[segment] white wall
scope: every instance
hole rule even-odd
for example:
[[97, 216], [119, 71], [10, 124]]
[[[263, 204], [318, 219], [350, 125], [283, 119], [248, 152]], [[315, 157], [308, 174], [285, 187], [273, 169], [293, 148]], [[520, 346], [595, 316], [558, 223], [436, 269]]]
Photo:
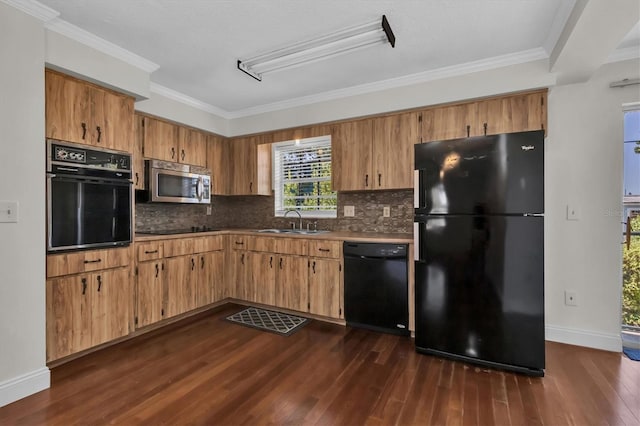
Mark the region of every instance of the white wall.
[[0, 406], [49, 386], [49, 371], [45, 365], [45, 182], [44, 93], [43, 65], [44, 61], [44, 33], [41, 22], [5, 4], [0, 3], [0, 92], [0, 178], [0, 200], [16, 200], [19, 204], [19, 223], [0, 223]]
[[[587, 83], [553, 87], [549, 95], [549, 136], [546, 142], [546, 228], [545, 234], [547, 339], [620, 351], [621, 291], [621, 249], [622, 163], [623, 119], [622, 104], [640, 101], [640, 85], [621, 88], [608, 88], [611, 82], [629, 78], [640, 78], [640, 61], [632, 60], [603, 66]], [[564, 290], [577, 291], [578, 307], [564, 306]], [[566, 221], [567, 203], [579, 209], [581, 216], [577, 221]]]

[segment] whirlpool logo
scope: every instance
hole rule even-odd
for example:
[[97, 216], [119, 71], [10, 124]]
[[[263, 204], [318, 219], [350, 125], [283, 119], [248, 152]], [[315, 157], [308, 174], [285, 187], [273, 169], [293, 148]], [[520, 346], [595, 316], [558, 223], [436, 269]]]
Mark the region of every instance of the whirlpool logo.
[[529, 151], [535, 149], [535, 147], [531, 145], [522, 145], [521, 148], [523, 151]]

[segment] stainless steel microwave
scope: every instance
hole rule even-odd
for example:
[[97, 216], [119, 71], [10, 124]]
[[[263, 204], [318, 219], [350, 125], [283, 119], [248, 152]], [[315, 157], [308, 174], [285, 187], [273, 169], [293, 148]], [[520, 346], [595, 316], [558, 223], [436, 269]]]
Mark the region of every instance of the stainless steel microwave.
[[211, 176], [207, 169], [199, 167], [180, 164], [156, 160], [145, 160], [146, 172], [146, 181], [148, 192], [148, 201], [153, 202], [184, 203], [211, 204]]

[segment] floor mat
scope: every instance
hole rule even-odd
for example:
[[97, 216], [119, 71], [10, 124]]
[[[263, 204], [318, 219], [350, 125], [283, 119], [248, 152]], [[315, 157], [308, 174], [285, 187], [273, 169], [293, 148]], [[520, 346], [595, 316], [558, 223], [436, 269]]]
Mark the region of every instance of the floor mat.
[[640, 361], [640, 349], [627, 348], [625, 347], [624, 346], [623, 351], [626, 356], [632, 360], [636, 361]]
[[310, 320], [300, 317], [253, 307], [250, 307], [228, 317], [227, 316], [226, 320], [242, 325], [258, 329], [272, 332], [284, 336], [288, 336], [294, 333], [303, 327]]

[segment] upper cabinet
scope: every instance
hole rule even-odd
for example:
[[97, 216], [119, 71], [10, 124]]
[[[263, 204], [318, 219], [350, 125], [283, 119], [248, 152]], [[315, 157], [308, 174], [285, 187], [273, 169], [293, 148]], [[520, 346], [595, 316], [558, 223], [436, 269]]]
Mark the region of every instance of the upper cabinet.
[[144, 151], [144, 157], [160, 160], [207, 167], [207, 140], [208, 134], [198, 130], [178, 125], [173, 123], [151, 117], [145, 116], [142, 123]]
[[399, 189], [412, 187], [413, 151], [413, 145], [418, 141], [417, 130], [417, 113], [404, 113], [371, 119], [337, 124], [332, 131], [332, 186], [334, 190], [341, 191]]
[[229, 150], [229, 162], [226, 168], [229, 181], [228, 190], [228, 195], [271, 195], [271, 150], [272, 134], [235, 138], [230, 140], [228, 148]]
[[496, 97], [478, 101], [446, 106], [434, 107], [421, 111], [419, 119], [420, 142], [426, 142], [495, 134], [535, 130], [546, 130], [547, 126], [546, 101], [547, 93], [546, 89], [532, 92]]
[[100, 87], [48, 69], [45, 72], [45, 89], [46, 137], [72, 142], [86, 144], [111, 149], [130, 152], [133, 148], [133, 98]]
[[229, 195], [232, 180], [229, 172], [230, 158], [230, 153], [228, 147], [229, 143], [226, 138], [211, 134], [207, 136], [207, 167], [211, 172], [211, 193], [214, 195]]

